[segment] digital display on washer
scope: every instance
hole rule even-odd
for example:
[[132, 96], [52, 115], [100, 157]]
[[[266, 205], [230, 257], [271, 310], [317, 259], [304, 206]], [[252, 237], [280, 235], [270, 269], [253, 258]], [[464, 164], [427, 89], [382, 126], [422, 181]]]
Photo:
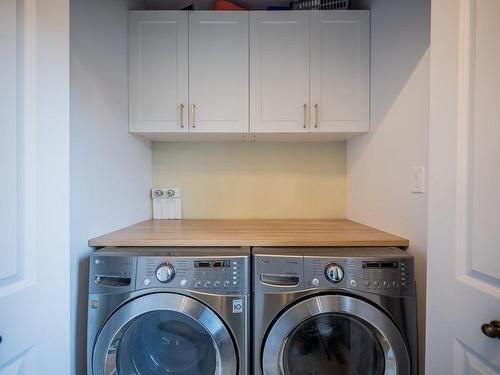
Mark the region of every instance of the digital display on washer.
[[230, 261], [228, 260], [211, 260], [207, 261], [195, 261], [195, 267], [198, 268], [217, 268], [230, 267]]
[[384, 261], [380, 262], [374, 261], [363, 261], [363, 268], [366, 269], [397, 269], [398, 267], [398, 261]]

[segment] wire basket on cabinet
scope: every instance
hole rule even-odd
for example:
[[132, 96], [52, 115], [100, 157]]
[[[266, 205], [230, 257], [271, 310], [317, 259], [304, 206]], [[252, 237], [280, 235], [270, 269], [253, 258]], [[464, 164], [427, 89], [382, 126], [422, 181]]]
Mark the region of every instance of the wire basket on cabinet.
[[350, 0], [294, 0], [290, 2], [290, 9], [295, 10], [337, 10], [348, 9], [350, 4]]

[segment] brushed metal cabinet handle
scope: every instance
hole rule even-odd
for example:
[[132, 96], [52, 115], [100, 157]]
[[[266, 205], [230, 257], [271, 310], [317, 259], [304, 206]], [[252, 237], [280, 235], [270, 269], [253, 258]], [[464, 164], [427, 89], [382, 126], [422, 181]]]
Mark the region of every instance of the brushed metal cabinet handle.
[[196, 110], [195, 104], [192, 104], [191, 107], [191, 127], [194, 128], [195, 128], [195, 108]]
[[318, 118], [318, 111], [319, 105], [317, 102], [314, 106], [315, 110], [315, 116], [314, 127], [317, 128], [319, 127]]
[[304, 116], [303, 123], [303, 127], [304, 129], [307, 128], [307, 104], [303, 104], [303, 112]]
[[184, 128], [183, 115], [184, 106], [181, 102], [180, 107], [180, 127], [183, 128]]

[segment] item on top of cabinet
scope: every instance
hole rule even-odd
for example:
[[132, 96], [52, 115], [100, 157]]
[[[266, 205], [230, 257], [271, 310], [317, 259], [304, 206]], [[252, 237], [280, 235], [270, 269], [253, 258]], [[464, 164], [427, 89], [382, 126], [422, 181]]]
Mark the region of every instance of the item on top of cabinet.
[[290, 9], [295, 10], [342, 10], [349, 9], [350, 0], [292, 0], [290, 3]]
[[218, 0], [213, 3], [213, 10], [226, 11], [230, 11], [247, 10], [247, 9], [231, 2], [226, 0]]
[[152, 188], [153, 208], [153, 219], [181, 219], [182, 217], [181, 197], [180, 193], [180, 189], [176, 188]]

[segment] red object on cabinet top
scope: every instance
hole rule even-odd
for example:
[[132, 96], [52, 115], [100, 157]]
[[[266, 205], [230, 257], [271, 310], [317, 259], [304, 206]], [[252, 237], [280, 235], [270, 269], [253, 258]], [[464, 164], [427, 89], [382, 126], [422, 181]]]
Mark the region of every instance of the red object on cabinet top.
[[231, 2], [226, 0], [218, 0], [213, 3], [213, 10], [228, 10], [232, 11], [237, 10], [246, 10], [246, 9]]

